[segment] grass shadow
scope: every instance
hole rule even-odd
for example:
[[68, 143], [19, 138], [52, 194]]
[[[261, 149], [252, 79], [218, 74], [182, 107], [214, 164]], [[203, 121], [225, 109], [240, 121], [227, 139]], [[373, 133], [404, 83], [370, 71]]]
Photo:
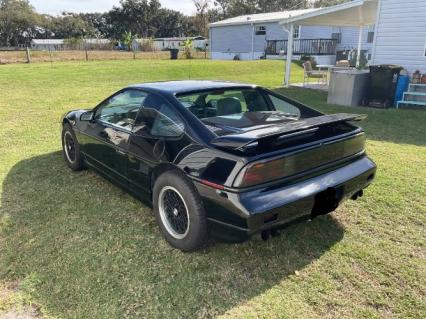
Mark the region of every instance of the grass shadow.
[[102, 318], [109, 317], [207, 317], [220, 314], [264, 292], [319, 258], [343, 237], [344, 229], [332, 216], [325, 216], [309, 222], [287, 228], [282, 235], [267, 242], [253, 240], [246, 243], [233, 245], [217, 243], [197, 253], [185, 254], [169, 247], [161, 237], [150, 209], [91, 171], [72, 173], [64, 165], [60, 151], [21, 161], [10, 170], [3, 183], [0, 231], [2, 243], [0, 258], [0, 276], [6, 280], [31, 280], [33, 287], [30, 291], [31, 300], [41, 306], [42, 311], [53, 316]]

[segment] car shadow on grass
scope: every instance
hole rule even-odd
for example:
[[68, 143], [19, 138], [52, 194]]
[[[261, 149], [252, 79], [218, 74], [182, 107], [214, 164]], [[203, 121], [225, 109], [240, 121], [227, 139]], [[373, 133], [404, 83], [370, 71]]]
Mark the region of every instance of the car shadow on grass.
[[241, 244], [213, 243], [199, 252], [188, 254], [172, 249], [162, 238], [150, 209], [118, 188], [89, 170], [73, 174], [64, 164], [59, 151], [21, 161], [10, 170], [3, 183], [0, 231], [3, 247], [0, 256], [0, 278], [5, 281], [18, 279], [24, 281], [31, 277], [32, 285], [29, 294], [33, 302], [39, 305], [43, 312], [54, 316], [103, 318], [118, 317], [208, 317], [223, 313], [261, 294], [318, 259], [343, 237], [344, 230], [337, 220], [330, 216], [324, 216], [315, 220], [286, 228], [281, 235], [266, 242], [254, 240]]

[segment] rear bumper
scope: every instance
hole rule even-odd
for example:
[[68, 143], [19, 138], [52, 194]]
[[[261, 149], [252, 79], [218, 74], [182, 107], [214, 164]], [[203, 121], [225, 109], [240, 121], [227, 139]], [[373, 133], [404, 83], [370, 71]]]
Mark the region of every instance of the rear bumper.
[[[225, 240], [238, 241], [243, 241], [255, 233], [271, 229], [279, 228], [302, 219], [311, 218], [313, 211], [317, 215], [330, 212], [339, 204], [361, 191], [371, 183], [375, 176], [376, 166], [367, 156], [335, 170], [300, 182], [277, 186], [270, 186], [256, 190], [238, 193], [217, 190], [196, 182], [196, 186], [203, 200], [208, 217], [210, 228], [213, 234]], [[317, 209], [328, 201], [330, 190], [335, 196], [334, 202], [335, 206], [322, 209]]]

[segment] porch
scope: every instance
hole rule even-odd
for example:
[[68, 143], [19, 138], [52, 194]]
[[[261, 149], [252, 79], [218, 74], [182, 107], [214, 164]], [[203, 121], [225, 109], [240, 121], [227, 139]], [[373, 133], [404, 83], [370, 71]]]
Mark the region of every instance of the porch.
[[[377, 14], [378, 0], [354, 0], [337, 5], [320, 9], [315, 11], [293, 16], [282, 20], [280, 23], [284, 29], [288, 32], [288, 37], [286, 55], [286, 60], [291, 62], [295, 49], [297, 52], [297, 47], [293, 48], [297, 40], [293, 38], [295, 26], [305, 25], [326, 26], [335, 26], [340, 27], [347, 26], [359, 28], [357, 56], [356, 66], [360, 67], [360, 60], [362, 49], [362, 33], [364, 28], [375, 24]], [[285, 86], [290, 86], [290, 76], [291, 72], [290, 63], [286, 63], [285, 77], [284, 82]]]
[[[300, 56], [304, 55], [317, 56], [331, 55], [336, 56], [337, 39], [297, 39], [293, 41], [293, 55]], [[266, 56], [282, 56], [287, 55], [288, 40], [267, 40], [265, 54], [266, 52]]]

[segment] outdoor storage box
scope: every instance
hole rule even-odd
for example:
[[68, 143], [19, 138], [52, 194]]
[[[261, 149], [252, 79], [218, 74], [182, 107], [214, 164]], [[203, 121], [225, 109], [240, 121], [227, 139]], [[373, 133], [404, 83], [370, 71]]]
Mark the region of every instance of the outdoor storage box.
[[334, 104], [346, 106], [359, 106], [365, 96], [369, 78], [369, 71], [349, 70], [342, 70], [340, 71], [335, 71], [331, 73], [330, 80], [328, 96], [327, 102], [330, 104]]

